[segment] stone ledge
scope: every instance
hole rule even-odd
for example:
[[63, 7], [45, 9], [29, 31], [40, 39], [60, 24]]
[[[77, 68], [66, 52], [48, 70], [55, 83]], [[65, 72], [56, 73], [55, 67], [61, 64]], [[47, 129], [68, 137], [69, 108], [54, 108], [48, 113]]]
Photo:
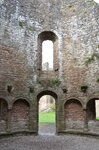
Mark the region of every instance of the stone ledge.
[[[89, 132], [91, 133], [87, 132], [83, 132], [77, 131], [79, 132], [75, 131], [77, 132], [73, 131], [59, 131], [61, 132], [57, 132], [54, 136], [58, 136], [63, 135], [63, 136], [67, 134], [70, 135], [68, 134], [73, 135], [78, 136], [76, 135], [89, 137], [94, 137], [99, 139], [99, 134], [93, 133]], [[13, 136], [11, 137], [16, 136], [24, 136], [25, 135], [26, 136], [31, 135], [36, 136], [40, 135], [36, 132], [34, 131], [17, 131], [19, 132], [8, 133], [4, 133], [0, 134], [0, 139], [3, 138], [7, 138]]]
[[4, 133], [0, 134], [0, 138], [6, 138], [12, 136], [20, 136], [27, 135], [25, 136], [32, 135], [36, 135], [34, 136], [38, 135], [37, 132], [33, 131], [17, 131], [19, 132], [6, 133]]
[[71, 134], [74, 135], [86, 136], [91, 137], [99, 138], [99, 134], [90, 132], [91, 133], [87, 132], [85, 132], [75, 131], [77, 132], [73, 131], [63, 131], [56, 133], [59, 135]]

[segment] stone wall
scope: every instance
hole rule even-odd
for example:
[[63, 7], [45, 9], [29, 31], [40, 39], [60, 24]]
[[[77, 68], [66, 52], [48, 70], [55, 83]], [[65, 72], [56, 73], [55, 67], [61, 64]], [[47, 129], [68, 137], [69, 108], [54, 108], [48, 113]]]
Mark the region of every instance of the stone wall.
[[65, 105], [65, 113], [66, 127], [68, 129], [80, 129], [84, 127], [84, 117], [82, 105], [76, 100], [71, 100], [68, 102], [67, 100], [67, 103]]
[[[3, 121], [4, 125], [4, 129], [0, 128], [0, 133], [6, 131], [6, 133], [16, 131], [28, 130], [31, 132], [38, 133], [38, 103], [41, 97], [45, 95], [51, 95], [55, 99], [56, 105], [56, 133], [66, 132], [69, 125], [71, 124], [73, 130], [75, 130], [73, 119], [71, 115], [71, 111], [75, 113], [75, 109], [77, 109], [77, 113], [76, 117], [77, 123], [81, 128], [80, 132], [85, 132], [85, 129], [88, 132], [89, 121], [87, 108], [89, 100], [99, 100], [99, 83], [97, 79], [99, 79], [99, 16], [98, 18], [99, 10], [99, 4], [98, 4], [91, 0], [52, 0], [45, 1], [47, 0], [1, 0], [0, 3], [1, 10], [0, 23], [0, 81], [0, 98], [5, 100], [7, 104], [7, 120]], [[45, 40], [51, 40], [54, 45], [54, 67], [53, 71], [49, 72], [49, 77], [47, 73], [42, 71], [42, 42]], [[71, 101], [71, 99], [75, 99], [81, 103], [82, 107], [76, 103], [76, 105], [72, 105], [75, 103], [71, 103], [70, 108], [65, 105], [66, 101]], [[19, 99], [28, 101], [29, 107], [27, 107], [26, 103], [17, 102]], [[90, 133], [93, 132], [95, 126], [95, 120], [92, 120], [94, 123], [92, 124], [93, 130], [89, 130]], [[84, 118], [80, 120], [79, 114], [83, 115]], [[70, 122], [68, 126], [66, 124], [66, 120], [67, 122], [69, 117]], [[70, 115], [69, 116], [64, 115], [67, 110]], [[20, 119], [19, 116], [23, 116], [23, 120]], [[27, 117], [27, 111], [29, 112]], [[15, 113], [18, 111], [19, 114]], [[99, 133], [99, 130], [97, 132], [95, 133]], [[21, 113], [24, 112], [24, 115]], [[0, 117], [1, 119], [1, 112]], [[1, 108], [1, 102], [0, 105]]]
[[8, 119], [7, 112], [7, 104], [5, 100], [1, 99], [0, 100], [0, 133], [5, 133], [7, 128], [7, 117]]
[[12, 131], [22, 131], [23, 130], [24, 131], [29, 129], [29, 106], [27, 102], [23, 100], [17, 100], [13, 105], [12, 111], [11, 114], [11, 125]]

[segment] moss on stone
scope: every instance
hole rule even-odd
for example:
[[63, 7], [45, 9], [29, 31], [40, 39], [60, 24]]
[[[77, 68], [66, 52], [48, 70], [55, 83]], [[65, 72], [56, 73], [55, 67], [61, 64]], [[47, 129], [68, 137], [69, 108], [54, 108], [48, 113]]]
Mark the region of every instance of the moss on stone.
[[70, 8], [74, 5], [71, 3], [69, 3], [68, 6]]
[[25, 25], [24, 22], [20, 21], [19, 22], [19, 26], [22, 27]]
[[94, 60], [95, 62], [95, 58], [99, 60], [99, 53], [93, 53], [90, 58], [89, 56], [85, 62], [86, 66], [87, 65], [93, 62]]

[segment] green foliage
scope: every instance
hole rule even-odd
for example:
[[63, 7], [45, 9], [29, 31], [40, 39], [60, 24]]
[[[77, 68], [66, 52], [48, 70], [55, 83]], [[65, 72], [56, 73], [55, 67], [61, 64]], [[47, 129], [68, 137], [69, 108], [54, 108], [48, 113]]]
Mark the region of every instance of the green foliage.
[[42, 78], [37, 78], [37, 83], [41, 84], [42, 82]]
[[87, 10], [83, 10], [83, 13], [86, 14], [87, 14]]
[[19, 21], [19, 26], [22, 27], [26, 24], [25, 23], [21, 21]]
[[45, 113], [41, 112], [43, 113], [39, 113], [39, 122], [42, 123], [55, 123], [55, 112], [43, 112]]
[[90, 62], [94, 61], [94, 58], [90, 58], [88, 57], [85, 63], [87, 64], [85, 65], [92, 63]]
[[95, 62], [95, 58], [98, 59], [99, 59], [99, 53], [93, 53], [91, 57], [88, 57], [86, 61], [85, 62], [86, 66], [87, 65], [93, 62], [94, 60]]
[[92, 57], [97, 57], [95, 58], [99, 59], [99, 53], [93, 53]]
[[70, 8], [74, 5], [71, 3], [69, 3], [68, 6]]
[[99, 117], [95, 118], [98, 120], [99, 120]]
[[59, 85], [61, 82], [57, 77], [55, 78], [48, 79], [44, 78], [37, 78], [37, 83], [44, 85], [42, 84], [48, 84], [49, 86], [54, 85]]
[[56, 108], [55, 104], [50, 104], [50, 108], [54, 111], [56, 110]]
[[97, 78], [97, 82], [99, 83], [99, 78]]
[[96, 5], [96, 2], [94, 1], [88, 1], [87, 3], [91, 5]]
[[28, 29], [31, 30], [34, 28], [31, 26], [29, 26]]
[[99, 48], [99, 45], [97, 45], [97, 48]]
[[95, 1], [91, 1], [90, 4], [92, 5], [96, 5], [96, 2]]
[[58, 84], [58, 86], [61, 82], [57, 77], [52, 79], [51, 80], [52, 84]]

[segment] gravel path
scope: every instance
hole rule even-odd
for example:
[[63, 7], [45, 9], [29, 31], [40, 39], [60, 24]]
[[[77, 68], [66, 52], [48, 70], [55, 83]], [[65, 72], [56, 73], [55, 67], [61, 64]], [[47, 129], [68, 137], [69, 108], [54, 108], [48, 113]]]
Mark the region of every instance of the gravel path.
[[89, 137], [76, 136], [72, 135], [55, 136], [49, 136], [40, 135], [36, 136], [22, 136], [12, 137], [1, 139], [0, 140], [0, 150], [99, 150], [99, 139], [97, 139]]

